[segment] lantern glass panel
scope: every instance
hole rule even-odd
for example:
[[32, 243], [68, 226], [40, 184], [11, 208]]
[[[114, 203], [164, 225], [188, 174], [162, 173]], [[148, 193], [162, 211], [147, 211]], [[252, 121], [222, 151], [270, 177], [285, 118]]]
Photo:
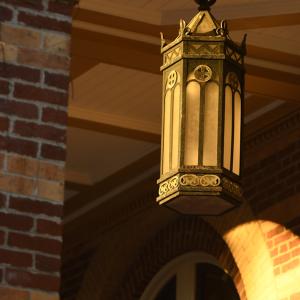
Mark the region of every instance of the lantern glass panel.
[[230, 170], [231, 164], [231, 155], [232, 135], [232, 91], [230, 86], [226, 86], [225, 93], [225, 102], [224, 131], [224, 144], [223, 165], [225, 169]]
[[187, 86], [186, 101], [186, 112], [185, 135], [185, 143], [184, 164], [187, 166], [191, 166], [198, 165], [199, 149], [199, 135], [200, 113], [200, 84], [195, 81], [190, 81]]
[[233, 160], [233, 172], [238, 175], [240, 174], [240, 153], [241, 133], [241, 98], [239, 93], [235, 91], [234, 102], [234, 138], [233, 155], [234, 159]]
[[218, 158], [218, 126], [219, 104], [219, 88], [217, 83], [213, 82], [206, 83], [205, 92], [205, 102], [204, 125], [204, 129], [203, 152], [203, 166], [217, 166]]
[[180, 122], [180, 93], [180, 85], [177, 85], [174, 90], [173, 95], [173, 102], [172, 129], [172, 170], [174, 170], [178, 168], [179, 162], [179, 142]]
[[171, 130], [171, 107], [172, 93], [169, 89], [166, 93], [165, 97], [164, 112], [164, 127], [163, 132], [164, 130], [163, 138], [164, 136], [163, 145], [163, 165], [162, 172], [163, 174], [167, 173], [170, 169], [170, 150]]

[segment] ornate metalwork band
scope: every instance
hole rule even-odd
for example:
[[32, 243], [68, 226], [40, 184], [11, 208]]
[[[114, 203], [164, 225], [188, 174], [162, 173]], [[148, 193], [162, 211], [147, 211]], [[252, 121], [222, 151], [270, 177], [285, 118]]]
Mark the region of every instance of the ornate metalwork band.
[[162, 183], [159, 188], [159, 196], [167, 195], [168, 194], [172, 191], [176, 189], [179, 185], [179, 175], [177, 175]]
[[215, 175], [201, 175], [189, 174], [185, 174], [180, 176], [178, 175], [174, 176], [168, 180], [162, 183], [159, 188], [159, 196], [163, 196], [169, 194], [174, 191], [180, 186], [189, 187], [215, 187], [220, 186], [221, 182], [221, 178]]
[[223, 178], [222, 181], [222, 185], [224, 189], [225, 189], [234, 195], [241, 197], [242, 195], [242, 191], [239, 185], [231, 181], [226, 178]]
[[194, 187], [199, 186], [204, 187], [208, 187], [210, 186], [215, 187], [220, 185], [221, 181], [220, 177], [219, 177], [215, 175], [202, 175], [200, 176], [192, 174], [185, 174], [180, 177], [180, 184], [183, 186], [189, 186]]

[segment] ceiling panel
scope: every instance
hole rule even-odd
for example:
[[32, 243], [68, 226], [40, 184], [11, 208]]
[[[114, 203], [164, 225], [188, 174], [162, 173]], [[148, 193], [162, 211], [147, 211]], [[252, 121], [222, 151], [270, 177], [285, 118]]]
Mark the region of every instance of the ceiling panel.
[[112, 65], [104, 64], [99, 64], [72, 82], [72, 93], [70, 103], [72, 105], [111, 114], [124, 115], [128, 118], [137, 119], [142, 119], [145, 121], [160, 123], [161, 115], [161, 76], [131, 69], [124, 68]]

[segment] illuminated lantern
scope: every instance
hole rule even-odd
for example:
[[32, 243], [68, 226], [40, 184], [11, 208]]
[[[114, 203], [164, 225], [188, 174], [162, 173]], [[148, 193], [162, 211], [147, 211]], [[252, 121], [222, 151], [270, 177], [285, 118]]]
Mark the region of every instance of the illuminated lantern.
[[241, 45], [235, 44], [229, 37], [225, 21], [218, 22], [211, 14], [210, 7], [216, 0], [196, 1], [200, 6], [198, 14], [192, 19], [188, 25], [182, 19], [180, 23], [179, 36], [172, 42], [167, 44], [162, 35], [162, 44], [163, 64], [161, 68], [163, 72], [163, 110], [161, 156], [161, 172], [159, 182], [159, 195], [156, 201], [161, 205], [165, 205], [177, 211], [185, 214], [208, 215], [219, 215], [237, 206], [242, 201], [242, 194], [240, 184], [242, 168], [241, 142], [243, 129], [244, 72], [245, 38]]

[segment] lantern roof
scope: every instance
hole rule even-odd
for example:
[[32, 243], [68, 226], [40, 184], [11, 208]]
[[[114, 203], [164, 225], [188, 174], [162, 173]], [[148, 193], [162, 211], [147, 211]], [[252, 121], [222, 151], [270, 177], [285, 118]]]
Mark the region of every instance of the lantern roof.
[[168, 44], [164, 38], [163, 33], [161, 33], [161, 44], [162, 52], [164, 52], [183, 40], [198, 40], [207, 41], [211, 40], [222, 41], [226, 41], [230, 43], [236, 50], [242, 54], [246, 54], [246, 34], [240, 46], [234, 43], [229, 36], [229, 30], [228, 32], [227, 22], [224, 20], [219, 21], [214, 17], [210, 11], [210, 7], [217, 1], [215, 0], [195, 0], [199, 5], [198, 12], [191, 20], [188, 24], [182, 19], [180, 20], [179, 33], [175, 40]]

